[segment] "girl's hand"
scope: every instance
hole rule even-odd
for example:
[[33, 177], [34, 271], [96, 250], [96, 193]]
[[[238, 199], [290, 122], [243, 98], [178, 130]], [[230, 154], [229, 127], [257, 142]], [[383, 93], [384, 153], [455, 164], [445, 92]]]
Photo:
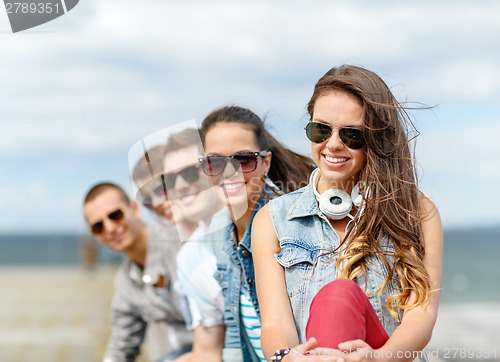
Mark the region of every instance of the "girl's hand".
[[342, 354], [338, 362], [365, 362], [374, 361], [376, 353], [372, 347], [362, 340], [358, 339], [359, 340], [354, 340], [343, 342], [338, 345], [339, 349]]
[[333, 361], [338, 362], [342, 352], [338, 350], [327, 348], [317, 348], [317, 342], [315, 338], [311, 338], [305, 342], [291, 349], [289, 354], [285, 356], [282, 360], [284, 362], [295, 362], [293, 361], [302, 362], [318, 362], [322, 361], [324, 362]]

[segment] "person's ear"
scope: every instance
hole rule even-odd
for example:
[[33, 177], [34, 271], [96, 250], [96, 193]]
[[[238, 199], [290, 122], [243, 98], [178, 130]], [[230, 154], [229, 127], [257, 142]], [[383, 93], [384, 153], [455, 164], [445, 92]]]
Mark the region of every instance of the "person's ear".
[[135, 200], [131, 200], [129, 205], [130, 205], [131, 210], [133, 211], [133, 215], [137, 218], [140, 219], [141, 215], [141, 209], [139, 205]]
[[268, 173], [271, 166], [272, 158], [272, 152], [270, 151], [268, 151], [266, 157], [264, 159], [264, 170], [265, 170], [264, 174], [266, 174]]

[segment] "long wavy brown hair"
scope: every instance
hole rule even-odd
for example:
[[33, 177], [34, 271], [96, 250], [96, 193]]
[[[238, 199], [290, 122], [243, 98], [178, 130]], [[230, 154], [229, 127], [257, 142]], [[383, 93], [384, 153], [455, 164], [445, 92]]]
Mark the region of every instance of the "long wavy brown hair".
[[[339, 259], [337, 266], [342, 265], [339, 277], [353, 280], [365, 273], [370, 266], [369, 257], [378, 257], [386, 269], [386, 278], [384, 284], [377, 292], [381, 292], [393, 279], [395, 274], [401, 285], [393, 287], [401, 291], [388, 298], [387, 307], [392, 315], [398, 320], [400, 312], [414, 308], [424, 303], [430, 294], [430, 278], [423, 264], [424, 250], [421, 237], [421, 216], [419, 201], [422, 196], [417, 187], [414, 153], [409, 144], [409, 135], [415, 130], [404, 106], [398, 102], [384, 81], [374, 73], [358, 66], [345, 65], [331, 69], [316, 83], [313, 94], [307, 106], [307, 110], [312, 120], [315, 101], [321, 96], [333, 91], [346, 92], [360, 101], [364, 111], [364, 129], [366, 141], [366, 158], [365, 165], [359, 175], [360, 184], [368, 186], [365, 191], [365, 209], [362, 217], [359, 209], [355, 216], [354, 225], [347, 233], [345, 239], [345, 251]], [[383, 236], [388, 235], [394, 245], [395, 251], [391, 251], [381, 247]], [[416, 298], [410, 302], [410, 292], [415, 292]], [[388, 257], [394, 258], [394, 263], [391, 269]]]

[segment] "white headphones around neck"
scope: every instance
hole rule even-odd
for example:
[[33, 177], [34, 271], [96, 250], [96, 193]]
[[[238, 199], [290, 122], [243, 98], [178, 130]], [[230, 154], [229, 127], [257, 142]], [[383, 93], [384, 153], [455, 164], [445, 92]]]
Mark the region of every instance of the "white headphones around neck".
[[359, 192], [359, 184], [357, 183], [353, 188], [350, 195], [345, 191], [338, 189], [329, 189], [321, 194], [317, 191], [316, 181], [318, 173], [318, 169], [315, 169], [311, 175], [310, 181], [312, 181], [314, 193], [319, 204], [320, 210], [329, 218], [333, 220], [341, 220], [347, 217], [354, 218], [350, 213], [353, 206], [360, 207], [363, 200], [362, 196]]

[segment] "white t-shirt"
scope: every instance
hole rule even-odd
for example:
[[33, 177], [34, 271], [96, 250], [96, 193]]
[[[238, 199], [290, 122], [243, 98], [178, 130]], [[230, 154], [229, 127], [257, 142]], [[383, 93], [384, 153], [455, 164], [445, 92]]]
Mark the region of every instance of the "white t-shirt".
[[222, 291], [217, 281], [213, 276], [217, 268], [217, 261], [213, 251], [213, 247], [207, 239], [202, 237], [207, 234], [208, 229], [205, 225], [201, 225], [186, 242], [177, 255], [177, 278], [175, 287], [177, 292], [185, 297], [188, 305], [190, 316], [186, 316], [190, 322], [188, 326], [193, 329], [199, 325], [207, 327], [211, 327], [224, 324], [224, 307]]

